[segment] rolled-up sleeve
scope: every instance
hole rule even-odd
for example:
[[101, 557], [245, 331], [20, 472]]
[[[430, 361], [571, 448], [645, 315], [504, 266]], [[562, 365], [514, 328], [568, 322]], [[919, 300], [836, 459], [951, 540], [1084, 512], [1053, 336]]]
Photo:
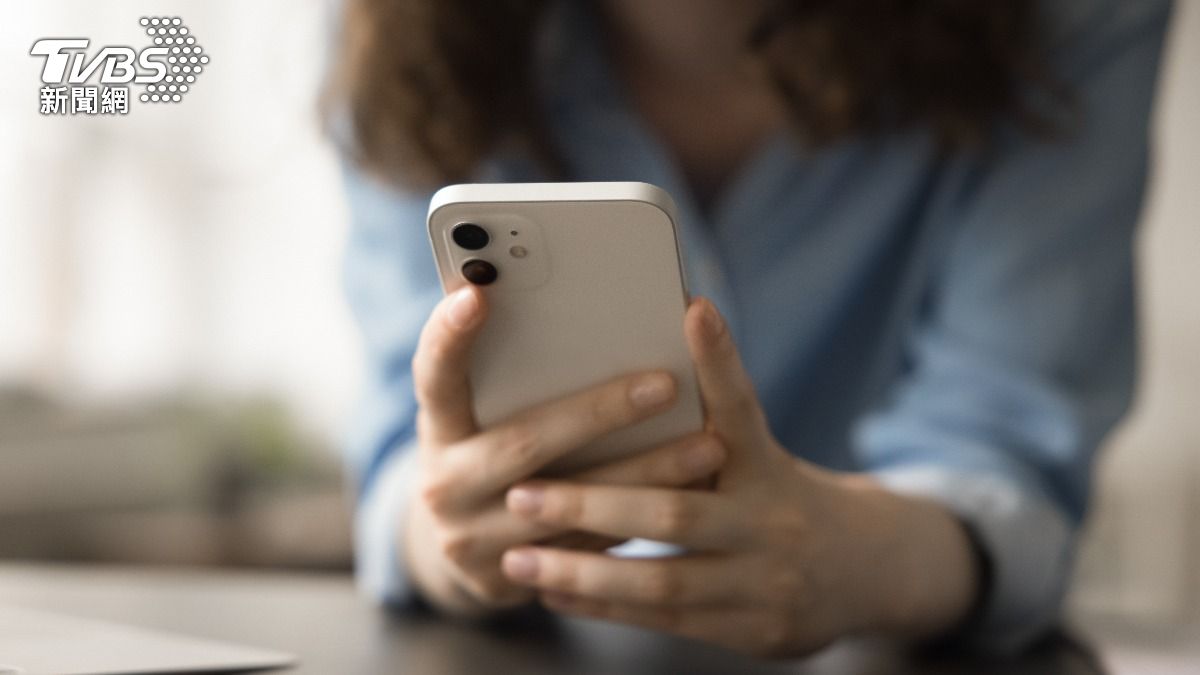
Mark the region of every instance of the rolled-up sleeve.
[[344, 176], [352, 223], [345, 254], [343, 273], [347, 295], [363, 336], [367, 358], [366, 385], [346, 443], [347, 462], [357, 493], [354, 540], [357, 577], [360, 587], [373, 598], [384, 604], [399, 604], [412, 597], [405, 573], [399, 531], [416, 472], [415, 451], [415, 406], [410, 365], [421, 327], [442, 294], [426, 235], [425, 218], [429, 195], [402, 193], [346, 166]]
[[943, 503], [969, 526], [991, 564], [991, 588], [970, 638], [987, 647], [1008, 651], [1025, 644], [1055, 622], [1069, 577], [1078, 527], [1085, 513], [1094, 451], [1130, 404], [1135, 365], [1134, 238], [1147, 173], [1148, 124], [1169, 2], [1084, 3], [1091, 11], [1055, 19], [1070, 25], [1054, 41], [1055, 73], [1072, 89], [1080, 120], [1055, 143], [1011, 135], [990, 159], [978, 163], [943, 225], [953, 232], [924, 311], [914, 324], [908, 350], [910, 366], [886, 403], [856, 427], [855, 444], [865, 467], [893, 490], [930, 497]]

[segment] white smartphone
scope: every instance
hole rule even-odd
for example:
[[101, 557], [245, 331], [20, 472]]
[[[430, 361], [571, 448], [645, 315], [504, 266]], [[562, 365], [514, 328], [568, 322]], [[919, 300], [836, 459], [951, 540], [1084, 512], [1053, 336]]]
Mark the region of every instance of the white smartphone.
[[666, 412], [610, 434], [552, 463], [543, 473], [554, 474], [578, 470], [644, 450], [702, 428], [703, 414], [694, 371], [682, 330], [688, 298], [677, 233], [674, 203], [663, 189], [639, 182], [585, 182], [577, 183], [466, 184], [444, 187], [433, 196], [428, 213], [428, 230], [444, 292], [449, 293], [471, 282], [480, 286], [489, 304], [489, 316], [474, 348], [469, 371], [475, 415], [484, 429], [519, 411], [631, 371], [665, 369], [675, 376], [679, 393], [675, 405]]

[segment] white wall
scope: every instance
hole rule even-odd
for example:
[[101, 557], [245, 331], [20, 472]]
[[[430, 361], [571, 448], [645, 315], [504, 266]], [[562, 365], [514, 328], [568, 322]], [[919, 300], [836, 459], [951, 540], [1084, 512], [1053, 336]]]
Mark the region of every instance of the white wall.
[[[3, 2], [0, 28], [0, 212], [0, 384], [29, 383], [72, 400], [103, 405], [135, 404], [182, 389], [239, 394], [267, 393], [282, 396], [311, 430], [332, 439], [355, 392], [359, 369], [356, 339], [340, 295], [337, 272], [346, 218], [333, 154], [319, 136], [313, 102], [327, 22], [320, 0], [237, 2], [56, 0], [52, 2]], [[124, 118], [42, 117], [37, 109], [41, 59], [27, 55], [34, 39], [48, 37], [88, 37], [98, 45], [146, 45], [140, 16], [179, 15], [212, 59], [182, 103], [162, 107], [134, 102]]]
[[1097, 611], [1122, 611], [1152, 620], [1168, 621], [1187, 614], [1200, 615], [1200, 421], [1200, 128], [1200, 1], [1178, 1], [1161, 84], [1155, 131], [1158, 149], [1154, 180], [1145, 214], [1141, 239], [1142, 362], [1143, 370], [1140, 395], [1133, 415], [1111, 444], [1097, 477], [1100, 490], [1088, 546], [1081, 564], [1076, 606]]

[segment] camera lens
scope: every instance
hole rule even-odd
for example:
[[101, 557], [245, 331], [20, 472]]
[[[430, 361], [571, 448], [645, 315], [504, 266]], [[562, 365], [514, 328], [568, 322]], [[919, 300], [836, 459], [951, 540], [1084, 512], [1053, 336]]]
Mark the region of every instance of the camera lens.
[[484, 286], [495, 282], [498, 276], [498, 270], [494, 265], [486, 261], [477, 259], [473, 259], [465, 262], [462, 267], [462, 274], [466, 280], [475, 285]]
[[453, 228], [452, 233], [452, 238], [457, 245], [468, 250], [479, 250], [485, 247], [489, 242], [490, 238], [486, 230], [479, 226], [471, 223], [460, 223]]

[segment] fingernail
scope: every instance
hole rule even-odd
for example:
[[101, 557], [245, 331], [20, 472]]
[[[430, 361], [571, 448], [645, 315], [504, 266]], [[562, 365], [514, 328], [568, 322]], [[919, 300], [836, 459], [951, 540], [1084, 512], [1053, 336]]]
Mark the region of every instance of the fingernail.
[[702, 317], [705, 328], [710, 335], [714, 337], [721, 335], [725, 329], [725, 324], [723, 319], [713, 303], [709, 302], [705, 302], [706, 306]]
[[674, 381], [672, 377], [663, 373], [656, 373], [642, 377], [633, 383], [629, 391], [630, 400], [637, 408], [652, 408], [668, 402], [674, 396]]
[[471, 288], [463, 288], [455, 293], [447, 310], [447, 317], [451, 324], [459, 329], [464, 329], [470, 326], [477, 313], [479, 303], [475, 293]]
[[513, 549], [506, 552], [502, 559], [502, 568], [507, 577], [520, 581], [532, 581], [536, 579], [538, 571], [538, 563], [536, 555], [529, 551]]
[[720, 452], [712, 439], [705, 438], [686, 450], [682, 458], [683, 467], [691, 474], [702, 474], [715, 468], [720, 459]]
[[540, 512], [544, 499], [543, 490], [537, 487], [523, 486], [514, 488], [508, 491], [506, 500], [508, 508], [520, 515], [527, 516], [535, 516]]

